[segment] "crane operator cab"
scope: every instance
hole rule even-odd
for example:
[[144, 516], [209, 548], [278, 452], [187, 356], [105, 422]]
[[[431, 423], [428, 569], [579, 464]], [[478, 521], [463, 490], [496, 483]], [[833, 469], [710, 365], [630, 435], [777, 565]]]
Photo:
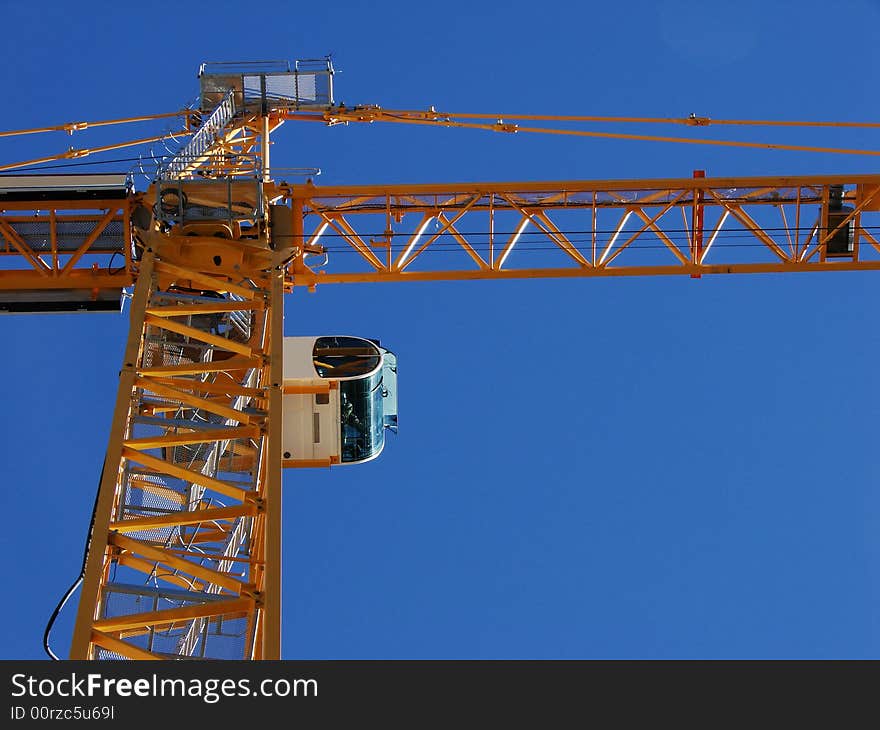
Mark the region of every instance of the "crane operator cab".
[[397, 431], [397, 357], [374, 340], [348, 336], [284, 337], [283, 352], [282, 462], [284, 467], [313, 467], [362, 463], [376, 458], [383, 450], [386, 430]]

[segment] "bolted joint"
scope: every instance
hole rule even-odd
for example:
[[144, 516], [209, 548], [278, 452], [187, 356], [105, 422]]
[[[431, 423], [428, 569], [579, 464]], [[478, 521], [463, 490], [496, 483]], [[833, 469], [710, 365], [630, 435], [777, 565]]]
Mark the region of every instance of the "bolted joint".
[[685, 120], [688, 126], [709, 126], [712, 120], [708, 117], [698, 117], [692, 112], [686, 120]]

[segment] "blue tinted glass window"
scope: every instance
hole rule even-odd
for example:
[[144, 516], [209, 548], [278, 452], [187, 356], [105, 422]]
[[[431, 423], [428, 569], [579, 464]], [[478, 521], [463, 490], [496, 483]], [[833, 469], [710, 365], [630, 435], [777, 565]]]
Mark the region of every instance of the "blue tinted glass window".
[[340, 382], [340, 414], [342, 438], [342, 446], [341, 461], [346, 462], [360, 461], [370, 458], [380, 451], [384, 443], [384, 428], [382, 375], [380, 371], [367, 378]]

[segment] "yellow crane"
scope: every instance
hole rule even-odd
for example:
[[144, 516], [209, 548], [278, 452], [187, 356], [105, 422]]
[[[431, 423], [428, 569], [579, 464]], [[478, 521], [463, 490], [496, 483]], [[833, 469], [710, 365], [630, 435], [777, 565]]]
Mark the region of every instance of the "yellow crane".
[[[337, 374], [295, 382], [287, 376], [282, 324], [284, 295], [295, 288], [355, 282], [721, 274], [880, 269], [880, 241], [875, 234], [880, 205], [880, 175], [714, 178], [701, 174], [678, 179], [333, 186], [286, 182], [272, 170], [270, 135], [287, 120], [333, 124], [383, 122], [483, 129], [503, 133], [548, 133], [855, 153], [849, 150], [600, 132], [519, 124], [617, 121], [695, 126], [746, 124], [738, 120], [509, 116], [348, 107], [335, 103], [330, 59], [286, 63], [203, 64], [198, 108], [168, 114], [5, 132], [11, 136], [166, 118], [178, 119], [187, 140], [176, 153], [160, 161], [146, 190], [136, 191], [127, 175], [34, 175], [33, 165], [156, 141], [157, 137], [0, 165], [0, 240], [7, 265], [0, 272], [0, 308], [13, 312], [114, 309], [130, 290], [129, 327], [106, 454], [81, 579], [81, 593], [69, 657], [73, 659], [165, 659], [178, 656], [220, 659], [276, 659], [281, 657], [281, 481], [284, 468], [327, 467], [345, 460], [340, 451], [318, 454], [289, 453], [284, 443], [285, 399], [300, 397], [316, 418], [343, 380]], [[526, 269], [509, 265], [526, 231], [542, 236], [556, 255]], [[715, 245], [719, 235], [733, 228], [749, 237], [754, 246], [734, 250]], [[352, 258], [333, 257], [326, 243], [331, 237], [357, 254]], [[638, 246], [647, 237], [659, 246]]]

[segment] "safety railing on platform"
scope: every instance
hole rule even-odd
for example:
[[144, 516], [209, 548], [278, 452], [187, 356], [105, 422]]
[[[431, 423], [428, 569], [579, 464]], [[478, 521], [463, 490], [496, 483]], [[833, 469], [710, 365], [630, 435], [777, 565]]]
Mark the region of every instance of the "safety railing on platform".
[[158, 178], [164, 180], [178, 179], [189, 171], [209, 152], [235, 115], [234, 97], [232, 90], [228, 91], [191, 139], [170, 161], [159, 167]]

